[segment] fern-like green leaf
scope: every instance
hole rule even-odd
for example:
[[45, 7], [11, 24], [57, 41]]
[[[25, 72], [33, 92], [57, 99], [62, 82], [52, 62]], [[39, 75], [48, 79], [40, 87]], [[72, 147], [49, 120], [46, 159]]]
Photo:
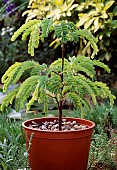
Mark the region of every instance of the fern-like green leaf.
[[39, 91], [38, 90], [39, 82], [38, 82], [32, 95], [32, 97], [26, 105], [26, 112], [28, 112], [29, 111], [31, 106], [33, 105], [34, 101], [38, 100], [38, 95]]
[[72, 22], [68, 22], [68, 29], [72, 31], [70, 32], [75, 32], [77, 29], [76, 25]]
[[78, 91], [79, 95], [81, 95], [81, 96], [85, 94], [83, 93], [88, 94], [92, 97], [92, 99], [94, 104], [96, 104], [96, 93], [95, 93], [97, 89], [94, 88], [93, 81], [92, 83], [89, 79], [85, 78], [85, 76], [79, 74], [78, 76], [73, 76], [66, 79], [67, 86], [71, 87], [71, 91]]
[[[39, 20], [35, 19], [33, 20], [31, 20], [22, 25], [13, 35], [11, 38], [11, 41], [15, 41], [19, 35], [23, 33], [27, 28], [32, 27], [32, 25], [37, 24], [35, 23], [39, 23]], [[29, 31], [28, 29], [27, 31]]]
[[32, 41], [32, 37], [31, 34], [29, 39], [28, 46], [28, 53], [32, 56], [34, 56], [34, 47]]
[[69, 94], [67, 95], [69, 100], [72, 102], [70, 103], [74, 103], [73, 104], [77, 110], [80, 106], [80, 96], [73, 92], [69, 92], [71, 93], [67, 93]]
[[89, 78], [90, 76], [92, 79], [95, 74], [94, 68], [91, 60], [87, 57], [83, 56], [78, 56], [80, 57], [75, 57], [73, 61], [72, 59], [71, 69], [73, 69], [74, 70], [76, 74], [80, 72], [83, 72], [89, 76]]
[[30, 75], [32, 76], [36, 75], [34, 76], [39, 75], [45, 75], [46, 74], [47, 66], [46, 64], [38, 65], [40, 64], [36, 65], [36, 67], [33, 67], [31, 70]]
[[98, 60], [93, 60], [93, 64], [96, 66], [98, 66], [102, 68], [109, 73], [110, 73], [110, 70], [108, 66]]
[[37, 62], [33, 61], [25, 61], [27, 62], [19, 63], [18, 62], [14, 64], [10, 67], [9, 68], [5, 73], [2, 78], [2, 83], [4, 83], [3, 90], [5, 92], [6, 92], [9, 85], [12, 84], [16, 84], [19, 79], [20, 79], [24, 72], [30, 70], [28, 69], [34, 68], [39, 65]]
[[32, 76], [28, 78], [20, 85], [20, 87], [16, 96], [16, 105], [18, 106], [17, 109], [18, 110], [20, 109], [18, 108], [23, 108], [26, 101], [31, 94], [32, 93], [33, 93], [35, 89], [37, 84], [38, 84], [39, 78], [38, 76]]
[[62, 89], [61, 78], [55, 74], [54, 74], [47, 80], [49, 81], [45, 84], [47, 85], [49, 91], [55, 94], [61, 93], [60, 92], [61, 87]]
[[67, 35], [69, 32], [68, 26], [66, 22], [64, 21], [61, 22], [61, 23], [54, 26], [55, 31], [57, 38], [61, 40], [61, 43], [66, 43], [69, 39]]
[[93, 49], [94, 50], [92, 55], [91, 56], [92, 59], [96, 53], [97, 55], [98, 49], [97, 45], [96, 45], [98, 40], [91, 34], [92, 33], [87, 30], [82, 30], [80, 29], [76, 31], [76, 35], [79, 36], [81, 36], [87, 39], [90, 43]]
[[[49, 68], [49, 70], [48, 74], [52, 73], [53, 71], [58, 73], [61, 72], [62, 68], [61, 63], [62, 65], [62, 63], [61, 59], [59, 59], [57, 60], [52, 63], [51, 64]], [[66, 70], [69, 65], [69, 63], [67, 59], [64, 59], [64, 71], [66, 71]]]
[[98, 49], [96, 43], [97, 43], [97, 39], [93, 37], [93, 36], [89, 31], [85, 30], [78, 30], [74, 23], [70, 22], [66, 22], [63, 20], [57, 24], [53, 26], [53, 18], [50, 19], [44, 18], [42, 21], [34, 19], [35, 20], [31, 20], [22, 25], [14, 34], [11, 39], [13, 42], [21, 33], [22, 35], [22, 40], [26, 40], [27, 36], [30, 35], [28, 46], [28, 53], [34, 56], [34, 48], [37, 48], [39, 44], [39, 40], [44, 41], [44, 38], [48, 36], [50, 32], [54, 30], [57, 37], [61, 42], [61, 44], [64, 43], [68, 43], [66, 42], [71, 41], [78, 42], [79, 41], [79, 37], [83, 37], [87, 39], [90, 43], [94, 51], [93, 50], [92, 58], [96, 53], [97, 55]]
[[35, 24], [34, 26], [34, 30], [32, 31], [30, 36], [32, 36], [32, 43], [34, 47], [34, 48], [38, 48], [40, 36], [39, 38], [40, 26], [40, 24]]
[[98, 83], [97, 81], [93, 83], [99, 88], [99, 96], [101, 96], [103, 98], [108, 98], [108, 96], [110, 100], [110, 104], [113, 105], [114, 104], [114, 100], [117, 98], [112, 94], [111, 95], [111, 90], [110, 92], [109, 88], [105, 83], [99, 82]]
[[28, 36], [29, 34], [30, 36], [30, 33], [34, 30], [34, 26], [33, 25], [31, 26], [25, 30], [24, 31], [22, 34], [22, 41], [25, 41]]
[[28, 71], [29, 69], [31, 72], [32, 69], [38, 67], [39, 65], [40, 64], [34, 61], [24, 61], [26, 62], [22, 62], [22, 63], [16, 71], [14, 75], [13, 82], [12, 80], [13, 84], [16, 84], [18, 80], [19, 82], [19, 80], [23, 74], [23, 73]]
[[[30, 33], [30, 36], [28, 46], [28, 53], [32, 55], [30, 56], [34, 56], [34, 48], [38, 48], [40, 36], [39, 33], [40, 35], [40, 23], [36, 23], [33, 27], [33, 28]], [[24, 33], [23, 36], [25, 35]]]
[[10, 104], [12, 104], [15, 98], [18, 91], [19, 87], [17, 87], [11, 91], [3, 98], [1, 108], [2, 113], [6, 107], [7, 108], [9, 105]]
[[16, 72], [18, 69], [22, 64], [17, 62], [17, 63], [14, 64], [10, 67], [9, 68], [2, 77], [2, 83], [4, 83], [3, 90], [3, 92], [6, 92], [10, 83], [11, 85], [14, 78], [14, 76]]
[[40, 99], [42, 104], [43, 102], [44, 106], [44, 110], [43, 111], [47, 117], [48, 111], [48, 106], [50, 97], [47, 95], [46, 95], [45, 91], [45, 87], [43, 88], [44, 90], [42, 90], [40, 89], [39, 101]]
[[85, 118], [85, 110], [89, 111], [91, 113], [92, 112], [92, 108], [90, 103], [84, 98], [81, 98], [81, 103], [80, 107], [81, 113], [81, 118]]
[[48, 18], [44, 18], [41, 23], [42, 33], [41, 38], [43, 42], [43, 39], [48, 36], [49, 32], [53, 31], [52, 30], [52, 26], [53, 18], [49, 19]]

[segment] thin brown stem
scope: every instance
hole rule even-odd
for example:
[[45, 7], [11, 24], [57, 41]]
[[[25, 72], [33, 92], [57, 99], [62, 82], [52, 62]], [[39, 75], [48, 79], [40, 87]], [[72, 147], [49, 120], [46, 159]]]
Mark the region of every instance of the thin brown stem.
[[57, 101], [58, 109], [59, 107], [59, 102], [57, 98], [58, 97], [55, 97], [56, 103]]
[[59, 109], [58, 107], [59, 111], [59, 129], [61, 132], [62, 128], [62, 105], [63, 101], [61, 99], [59, 103]]
[[[61, 99], [60, 100], [58, 110], [59, 108], [59, 130], [62, 130], [62, 109], [63, 99], [62, 95], [63, 85], [61, 88]], [[64, 50], [65, 52], [64, 44], [62, 44], [62, 70], [60, 78], [61, 76], [61, 84], [63, 84], [64, 79], [63, 75], [64, 65]]]
[[64, 44], [62, 44], [62, 73], [61, 78], [61, 82], [63, 82], [63, 75], [64, 63], [64, 53], [65, 51]]

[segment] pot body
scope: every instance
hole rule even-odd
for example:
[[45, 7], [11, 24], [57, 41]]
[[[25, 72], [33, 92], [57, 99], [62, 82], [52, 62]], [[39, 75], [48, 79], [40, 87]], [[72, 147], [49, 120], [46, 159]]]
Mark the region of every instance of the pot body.
[[[33, 120], [28, 120], [23, 123], [24, 130], [26, 138], [26, 143], [28, 149], [31, 134], [33, 134], [32, 140], [31, 141], [31, 145], [29, 151], [29, 163], [31, 170], [85, 170], [87, 169], [87, 165], [89, 152], [92, 133], [95, 125], [93, 122], [84, 119], [76, 118], [65, 118], [70, 121], [75, 121], [81, 124], [88, 125], [89, 127], [90, 128], [80, 130], [72, 131], [44, 131], [33, 129], [27, 127], [31, 122]], [[39, 118], [35, 119], [32, 119], [37, 122], [52, 121], [58, 118]]]

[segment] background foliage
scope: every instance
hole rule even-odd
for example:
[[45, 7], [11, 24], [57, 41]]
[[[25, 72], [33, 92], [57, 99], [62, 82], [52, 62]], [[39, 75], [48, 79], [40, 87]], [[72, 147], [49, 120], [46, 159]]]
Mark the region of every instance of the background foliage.
[[[19, 40], [18, 39], [15, 43], [11, 43], [11, 40], [10, 40], [13, 33], [25, 20], [26, 19], [22, 18], [22, 13], [26, 6], [26, 2], [29, 2], [27, 1], [21, 0], [17, 2], [13, 0], [9, 0], [8, 2], [1, 0], [0, 1], [1, 8], [0, 11], [0, 67], [1, 69], [0, 74], [0, 78], [12, 63], [13, 64], [16, 61], [23, 61], [25, 57], [24, 57], [25, 55], [28, 59], [27, 52], [26, 43], [23, 43]], [[14, 7], [13, 5], [14, 3]]]

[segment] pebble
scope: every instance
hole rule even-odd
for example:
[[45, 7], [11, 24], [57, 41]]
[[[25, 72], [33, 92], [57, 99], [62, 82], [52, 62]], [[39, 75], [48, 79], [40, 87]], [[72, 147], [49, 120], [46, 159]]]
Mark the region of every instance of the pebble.
[[68, 131], [66, 128], [64, 131]]
[[54, 123], [57, 123], [57, 120], [54, 120]]
[[67, 122], [64, 122], [61, 124], [66, 125], [67, 125]]
[[50, 125], [53, 125], [55, 123], [53, 122], [49, 122]]
[[48, 128], [51, 129], [52, 125], [50, 125], [52, 124], [48, 125]]
[[76, 124], [76, 121], [71, 122], [74, 124]]
[[71, 128], [68, 124], [67, 126], [66, 124], [65, 129], [70, 130]]
[[82, 126], [82, 129], [88, 128], [85, 126], [86, 125]]
[[[45, 130], [58, 131], [59, 129], [58, 119], [57, 121], [56, 119], [52, 122], [53, 121], [47, 122], [48, 121], [37, 123], [35, 121], [31, 121], [33, 122], [29, 125], [30, 128], [38, 130]], [[62, 131], [73, 131], [77, 130], [84, 129], [88, 128], [88, 126], [83, 124], [82, 125], [78, 123], [75, 121], [67, 121], [67, 119], [63, 118], [62, 121]]]
[[76, 129], [79, 129], [79, 127], [76, 123], [73, 127]]
[[45, 120], [44, 125], [47, 126], [48, 124], [47, 120], [46, 122]]
[[38, 124], [34, 121], [32, 121], [32, 124], [36, 125]]
[[62, 130], [64, 131], [65, 130], [65, 126], [62, 126]]
[[62, 119], [63, 122], [66, 122], [68, 120], [66, 119]]
[[65, 123], [68, 123], [66, 124], [71, 126], [73, 124], [71, 123], [73, 122], [69, 121]]
[[74, 131], [75, 131], [75, 128], [72, 128], [69, 130]]
[[[80, 126], [79, 124], [79, 129], [83, 129], [81, 124]], [[85, 127], [86, 129], [86, 126]]]
[[52, 125], [51, 130], [54, 130], [56, 128], [53, 126]]
[[46, 130], [47, 129], [45, 125], [43, 125], [41, 126], [42, 130]]
[[53, 127], [58, 128], [58, 126], [60, 125], [57, 124], [53, 125]]
[[30, 126], [34, 127], [37, 127], [37, 124], [33, 124]]

